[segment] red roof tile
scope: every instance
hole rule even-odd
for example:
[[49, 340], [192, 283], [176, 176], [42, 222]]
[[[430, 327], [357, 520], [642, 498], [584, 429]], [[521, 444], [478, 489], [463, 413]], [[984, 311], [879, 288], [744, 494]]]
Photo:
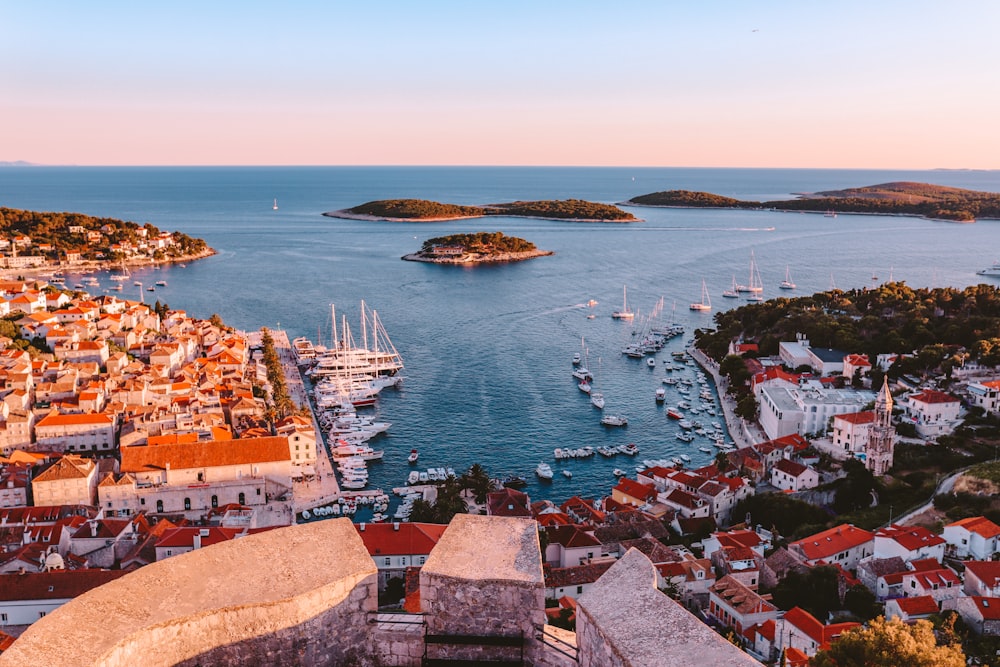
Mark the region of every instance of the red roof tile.
[[0, 575], [0, 601], [43, 600], [53, 600], [74, 598], [92, 589], [125, 575], [125, 571], [115, 571], [88, 569], [78, 569], [22, 574], [10, 574]]
[[912, 395], [909, 400], [930, 404], [954, 403], [958, 403], [959, 399], [946, 393], [935, 390], [927, 389], [918, 394]]
[[788, 546], [797, 548], [810, 560], [825, 559], [874, 539], [874, 534], [849, 524], [843, 524], [792, 543]]
[[967, 573], [971, 573], [987, 587], [993, 588], [1000, 584], [1000, 561], [966, 561], [964, 564]]
[[949, 524], [946, 527], [956, 526], [964, 528], [969, 531], [977, 534], [986, 539], [1000, 535], [1000, 526], [981, 515], [976, 517], [971, 517]]
[[936, 614], [939, 610], [938, 605], [934, 598], [928, 594], [924, 596], [919, 596], [895, 599], [895, 603], [899, 606], [900, 610], [909, 616]]
[[861, 425], [865, 424], [874, 423], [875, 419], [875, 411], [861, 411], [863, 412], [848, 413], [835, 415], [834, 419], [857, 425]]
[[371, 523], [363, 525], [354, 524], [371, 556], [411, 555], [428, 555], [440, 539], [447, 526], [439, 524], [417, 523]]

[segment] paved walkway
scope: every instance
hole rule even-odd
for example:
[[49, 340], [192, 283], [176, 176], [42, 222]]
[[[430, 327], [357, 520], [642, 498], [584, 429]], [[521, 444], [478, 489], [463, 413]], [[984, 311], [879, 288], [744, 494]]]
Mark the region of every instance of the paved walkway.
[[933, 507], [933, 500], [934, 496], [951, 492], [955, 482], [960, 476], [969, 470], [968, 466], [952, 473], [940, 482], [931, 498], [928, 502], [913, 510], [893, 520], [892, 523], [900, 525], [905, 525], [919, 515]]
[[718, 364], [693, 345], [686, 350], [704, 370], [711, 374], [715, 383], [725, 417], [727, 429], [736, 446], [740, 448], [747, 447], [756, 443], [766, 441], [766, 437], [756, 425], [748, 425], [745, 420], [735, 414], [736, 402], [727, 394], [728, 384], [728, 379], [720, 375]]

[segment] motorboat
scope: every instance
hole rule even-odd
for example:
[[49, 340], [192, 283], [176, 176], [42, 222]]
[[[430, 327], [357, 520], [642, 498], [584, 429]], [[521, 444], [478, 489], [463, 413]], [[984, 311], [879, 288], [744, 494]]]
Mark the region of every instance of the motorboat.
[[158, 280], [160, 281], [156, 281], [155, 284], [157, 286], [163, 286], [163, 287], [167, 286], [167, 282], [164, 280]]
[[691, 457], [689, 455], [685, 454], [681, 454], [680, 453], [679, 458], [686, 463], [688, 463], [691, 461]]
[[712, 451], [710, 448], [706, 447], [699, 447], [698, 450], [704, 453], [711, 453]]
[[614, 476], [619, 477], [625, 476], [627, 473], [623, 470], [619, 468], [615, 468], [613, 471]]
[[568, 470], [563, 470], [562, 473], [566, 478], [572, 478], [572, 472]]
[[605, 415], [601, 420], [602, 425], [614, 427], [623, 427], [627, 426], [627, 418], [620, 415]]
[[603, 393], [596, 391], [591, 391], [590, 396], [591, 402], [593, 406], [599, 409], [603, 409], [605, 405], [605, 399]]
[[407, 484], [412, 485], [419, 483], [419, 477], [420, 473], [415, 470], [410, 472], [407, 479]]
[[992, 276], [1000, 276], [1000, 260], [996, 260], [990, 267], [977, 271], [977, 275]]
[[546, 463], [543, 462], [538, 464], [535, 471], [538, 477], [544, 480], [551, 480], [553, 477], [553, 472], [550, 466]]
[[667, 417], [672, 419], [679, 420], [683, 420], [684, 416], [680, 411], [674, 408], [669, 408], [666, 412]]
[[679, 426], [684, 429], [693, 429], [693, 423], [686, 419], [681, 419], [678, 423]]
[[620, 451], [624, 454], [631, 456], [633, 456], [637, 454], [639, 450], [638, 446], [633, 443], [629, 443], [620, 447]]
[[666, 395], [666, 390], [662, 387], [658, 387], [655, 391], [655, 398], [656, 402], [661, 403], [665, 401]]
[[651, 368], [656, 368], [656, 362], [654, 358], [651, 357], [647, 359], [647, 366]]
[[572, 365], [577, 366], [581, 363], [582, 359], [580, 353], [575, 353], [572, 358]]
[[412, 449], [408, 457], [408, 464], [415, 464], [419, 458], [419, 454], [417, 449]]

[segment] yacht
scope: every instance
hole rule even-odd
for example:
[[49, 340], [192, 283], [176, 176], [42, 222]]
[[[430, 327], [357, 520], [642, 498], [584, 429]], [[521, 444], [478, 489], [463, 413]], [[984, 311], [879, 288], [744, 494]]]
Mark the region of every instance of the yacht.
[[692, 311], [711, 311], [711, 303], [710, 298], [705, 281], [703, 279], [702, 284], [702, 294], [700, 302], [691, 303], [689, 307]]
[[751, 250], [749, 281], [749, 285], [735, 285], [736, 292], [742, 292], [755, 294], [763, 291], [763, 287], [753, 250]]
[[617, 310], [612, 313], [612, 318], [623, 320], [632, 320], [634, 317], [634, 311], [630, 310], [627, 305], [627, 293], [626, 286], [623, 286], [623, 307], [621, 310]]
[[990, 267], [977, 271], [977, 275], [994, 276], [1000, 276], [1000, 260], [996, 260]]
[[582, 380], [578, 385], [578, 387], [583, 393], [590, 394], [592, 387], [590, 383], [586, 380]]
[[796, 284], [792, 281], [790, 275], [789, 268], [790, 267], [786, 266], [786, 272], [784, 280], [779, 284], [779, 289], [791, 290], [796, 288]]
[[572, 358], [572, 363], [574, 366], [578, 366], [581, 362], [582, 361], [580, 353], [575, 353]]
[[639, 450], [638, 446], [633, 443], [629, 443], [620, 447], [621, 452], [629, 456], [633, 456], [637, 454]]
[[601, 424], [606, 426], [619, 427], [627, 426], [627, 418], [619, 415], [605, 415], [601, 420]]
[[550, 466], [546, 463], [543, 462], [538, 464], [535, 472], [538, 477], [544, 480], [551, 480], [553, 477], [553, 472]]
[[664, 403], [666, 396], [666, 390], [662, 387], [658, 387], [655, 391], [655, 401], [658, 403]]
[[591, 391], [590, 396], [591, 402], [593, 406], [599, 409], [603, 409], [605, 405], [605, 399], [602, 392], [596, 391]]
[[417, 462], [419, 455], [417, 449], [412, 449], [408, 457], [408, 463], [413, 464]]
[[738, 298], [739, 294], [738, 285], [736, 281], [735, 274], [732, 280], [732, 287], [729, 289], [722, 292], [722, 296], [726, 298]]

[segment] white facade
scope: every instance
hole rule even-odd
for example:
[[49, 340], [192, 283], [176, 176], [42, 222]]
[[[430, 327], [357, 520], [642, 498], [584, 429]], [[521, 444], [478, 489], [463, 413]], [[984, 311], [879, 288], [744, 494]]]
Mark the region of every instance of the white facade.
[[104, 414], [81, 415], [67, 414], [65, 415], [49, 415], [42, 419], [35, 425], [36, 443], [35, 448], [39, 450], [48, 450], [64, 452], [108, 451], [116, 447], [114, 417]]
[[942, 535], [948, 545], [949, 552], [962, 559], [989, 560], [998, 552], [998, 541], [997, 526], [982, 517], [974, 517], [953, 523], [945, 526]]
[[831, 389], [814, 382], [798, 386], [782, 380], [772, 380], [756, 385], [755, 391], [760, 407], [759, 422], [769, 438], [774, 439], [793, 434], [825, 433], [831, 418], [839, 414], [858, 411], [861, 407], [875, 399], [875, 394], [869, 391], [857, 391], [846, 389]]
[[779, 490], [796, 492], [807, 489], [814, 488], [819, 485], [819, 475], [817, 471], [809, 467], [783, 459], [777, 465], [772, 468], [770, 484]]
[[908, 418], [915, 426], [918, 434], [922, 437], [934, 437], [949, 433], [959, 424], [961, 405], [958, 399], [938, 391], [926, 390], [917, 394], [911, 395], [899, 402], [905, 411]]

